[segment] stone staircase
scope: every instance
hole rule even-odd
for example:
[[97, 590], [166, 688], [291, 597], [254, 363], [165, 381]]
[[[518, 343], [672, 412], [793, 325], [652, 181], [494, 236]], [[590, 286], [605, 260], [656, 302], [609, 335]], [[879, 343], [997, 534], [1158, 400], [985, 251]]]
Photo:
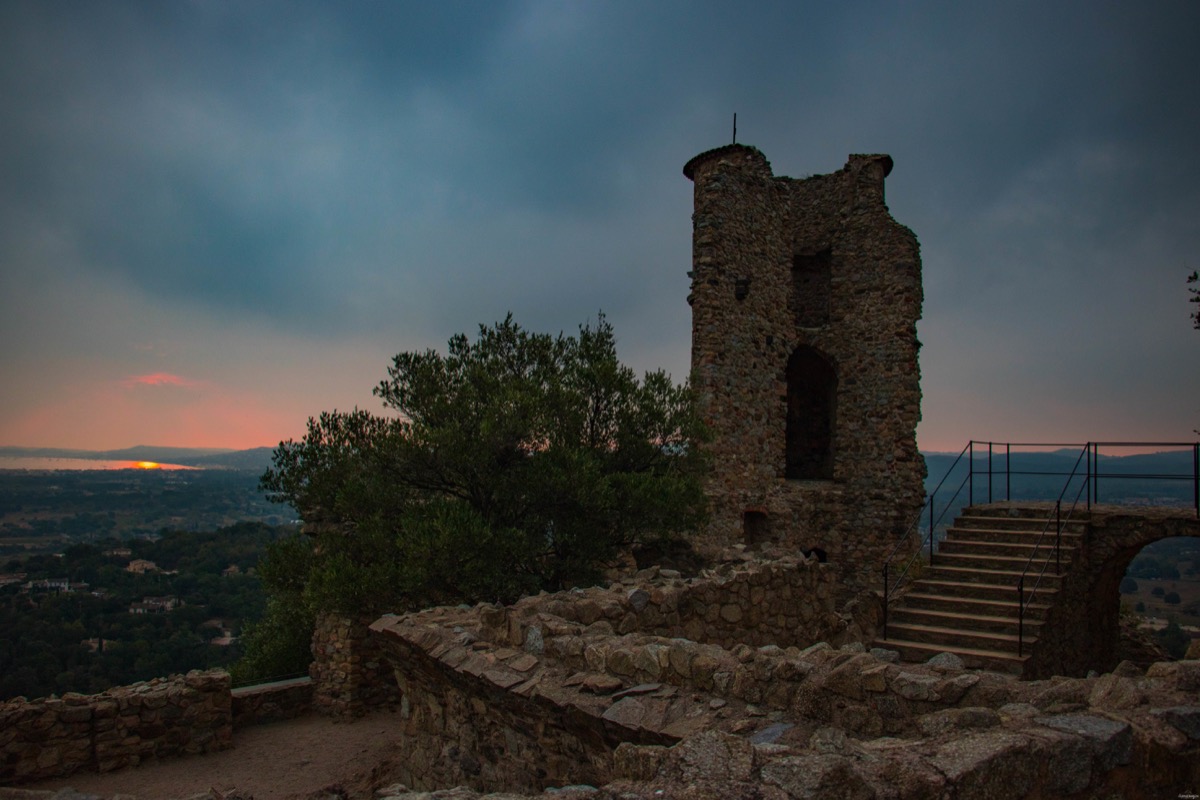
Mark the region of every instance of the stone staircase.
[[[1062, 581], [1056, 573], [1053, 522], [1038, 548], [1035, 544], [1053, 515], [1053, 506], [1039, 507], [974, 507], [965, 509], [939, 546], [931, 566], [925, 565], [918, 576], [911, 575], [900, 595], [889, 603], [887, 637], [876, 640], [875, 646], [898, 651], [904, 661], [921, 662], [942, 651], [957, 654], [969, 667], [1021, 674]], [[1060, 557], [1063, 572], [1067, 570], [1086, 533], [1087, 519], [1077, 519], [1064, 523]], [[1018, 614], [1017, 588], [1020, 576], [1035, 549], [1038, 556], [1026, 577], [1023, 654], [1018, 656]], [[1032, 602], [1028, 600], [1045, 559], [1051, 560]]]

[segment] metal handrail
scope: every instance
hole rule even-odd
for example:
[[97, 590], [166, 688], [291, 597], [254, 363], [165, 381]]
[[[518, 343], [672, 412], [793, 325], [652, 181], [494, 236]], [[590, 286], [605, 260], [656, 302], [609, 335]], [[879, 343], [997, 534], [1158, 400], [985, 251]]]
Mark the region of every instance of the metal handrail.
[[[1024, 586], [1026, 577], [1042, 547], [1042, 543], [1053, 522], [1055, 527], [1055, 537], [1054, 552], [1055, 574], [1061, 576], [1061, 536], [1064, 522], [1069, 522], [1078, 504], [1080, 496], [1085, 488], [1089, 487], [1092, 479], [1091, 460], [1092, 442], [1083, 447], [1067, 480], [1056, 501], [1053, 515], [1047, 519], [1046, 523], [1034, 544], [1033, 549], [1018, 579], [1017, 591], [1018, 597], [1018, 657], [1023, 656], [1024, 613], [1027, 603], [1034, 599], [1051, 561], [1047, 556], [1026, 601]], [[1061, 514], [1062, 499], [1078, 473], [1078, 468], [1085, 455], [1089, 456], [1086, 476], [1079, 489], [1064, 521]]]
[[[973, 445], [969, 441], [956, 458], [932, 492], [928, 493], [922, 507], [886, 558], [882, 569], [883, 575], [883, 637], [887, 637], [889, 592], [898, 590], [904, 578], [924, 549], [928, 541], [931, 565], [934, 557], [935, 545], [934, 532], [946, 510], [950, 508], [967, 481], [966, 477], [959, 485], [951, 499], [943, 508], [942, 513], [935, 518], [934, 513], [936, 495], [962, 458]], [[891, 562], [901, 547], [909, 538], [915, 529], [919, 529], [920, 521], [928, 507], [929, 513], [929, 532], [896, 578], [895, 586], [889, 590], [889, 570]], [[969, 464], [968, 477], [971, 473]]]
[[[888, 608], [891, 596], [898, 591], [910, 570], [927, 546], [932, 566], [936, 549], [936, 527], [962, 491], [964, 486], [968, 487], [967, 506], [974, 505], [975, 498], [976, 445], [987, 447], [986, 460], [987, 492], [988, 502], [992, 502], [995, 471], [992, 463], [996, 447], [1003, 444], [1005, 452], [1005, 499], [1012, 501], [1011, 480], [1013, 475], [1045, 476], [1063, 475], [1067, 478], [1056, 502], [1054, 518], [1048, 519], [1018, 580], [1018, 651], [1023, 651], [1023, 619], [1026, 606], [1035, 597], [1049, 564], [1048, 559], [1039, 572], [1028, 602], [1024, 596], [1024, 582], [1052, 521], [1056, 522], [1055, 559], [1057, 571], [1061, 574], [1061, 526], [1070, 522], [1085, 488], [1087, 510], [1099, 500], [1099, 478], [1188, 480], [1187, 474], [1131, 473], [1099, 473], [1099, 447], [1191, 447], [1193, 457], [1191, 477], [1196, 515], [1200, 518], [1200, 442], [1105, 442], [1071, 443], [1015, 442], [1000, 443], [971, 439], [962, 449], [932, 492], [928, 493], [920, 510], [885, 559], [883, 567], [883, 636], [887, 638]], [[1030, 447], [1083, 448], [1071, 471], [1012, 470], [1012, 451], [1013, 447]], [[916, 550], [893, 581], [890, 574], [891, 563], [900, 549], [918, 528], [927, 511], [929, 516], [929, 529]], [[935, 516], [937, 494], [963, 459], [967, 455], [967, 473], [941, 512]], [[1068, 511], [1066, 521], [1062, 517], [1061, 504], [1071, 483], [1079, 474], [1079, 463], [1086, 457], [1085, 478]]]

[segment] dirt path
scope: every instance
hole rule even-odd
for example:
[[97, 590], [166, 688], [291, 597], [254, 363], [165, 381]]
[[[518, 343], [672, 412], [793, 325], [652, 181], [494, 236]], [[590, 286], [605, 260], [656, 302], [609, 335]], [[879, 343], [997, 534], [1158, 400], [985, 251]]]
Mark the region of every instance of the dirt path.
[[85, 773], [21, 786], [27, 789], [56, 789], [70, 787], [75, 790], [107, 797], [116, 794], [132, 795], [139, 800], [173, 800], [215, 789], [222, 791], [233, 789], [253, 795], [255, 800], [282, 800], [304, 798], [323, 789], [344, 788], [353, 796], [363, 796], [373, 771], [394, 756], [398, 725], [396, 717], [390, 712], [381, 712], [348, 724], [317, 716], [247, 728], [234, 734], [234, 748], [210, 755], [182, 757], [105, 774]]

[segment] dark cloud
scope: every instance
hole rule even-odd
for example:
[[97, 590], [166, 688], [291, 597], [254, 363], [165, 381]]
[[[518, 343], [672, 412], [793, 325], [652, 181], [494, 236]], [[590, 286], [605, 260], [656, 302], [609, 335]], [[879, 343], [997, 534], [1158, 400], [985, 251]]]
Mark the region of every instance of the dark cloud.
[[[1053, 373], [1071, 385], [1124, 385], [1156, 380], [1179, 416], [1179, 397], [1200, 387], [1170, 371], [1189, 345], [1180, 276], [1195, 265], [1200, 220], [1200, 71], [1194, 43], [1200, 7], [1188, 2], [950, 3], [694, 3], [654, 3], [124, 3], [8, 2], [0, 15], [0, 278], [6, 287], [5, 332], [48, 310], [26, 309], [50, 278], [78, 288], [98, 285], [224, 325], [249, 325], [301, 340], [359, 337], [436, 342], [512, 309], [531, 327], [570, 329], [602, 307], [625, 333], [630, 360], [687, 370], [690, 188], [679, 167], [693, 154], [728, 140], [732, 113], [738, 112], [740, 140], [761, 146], [779, 174], [804, 175], [838, 169], [849, 152], [891, 152], [897, 165], [888, 187], [890, 207], [923, 241], [926, 271], [926, 420], [945, 413], [954, 380], [983, 388], [982, 397], [1016, 404], [1022, 377], [1050, 407], [1069, 395], [1027, 376]], [[1139, 399], [1113, 391], [1112, 408], [1132, 408]], [[1164, 323], [1178, 295], [1180, 334]], [[84, 294], [59, 306], [86, 308]]]

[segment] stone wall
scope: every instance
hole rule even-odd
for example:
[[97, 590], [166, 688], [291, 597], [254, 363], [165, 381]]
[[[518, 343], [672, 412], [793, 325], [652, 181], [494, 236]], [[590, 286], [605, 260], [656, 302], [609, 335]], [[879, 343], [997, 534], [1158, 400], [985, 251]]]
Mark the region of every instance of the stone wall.
[[725, 561], [699, 578], [685, 579], [678, 572], [654, 567], [641, 571], [629, 581], [602, 588], [580, 589], [554, 596], [529, 598], [508, 607], [496, 607], [485, 614], [493, 636], [519, 646], [525, 641], [524, 627], [537, 624], [532, 619], [541, 613], [618, 634], [636, 632], [670, 638], [678, 637], [732, 649], [737, 644], [803, 646], [837, 637], [848, 625], [834, 609], [837, 577], [830, 565], [777, 551], [767, 553], [775, 558], [759, 559], [739, 546], [724, 553]]
[[106, 772], [157, 758], [215, 751], [232, 746], [232, 716], [229, 675], [223, 671], [193, 672], [183, 676], [152, 680], [88, 696], [75, 694], [31, 700], [19, 698], [0, 704], [0, 783], [17, 783], [70, 774], [83, 769]]
[[[916, 331], [922, 303], [919, 249], [913, 233], [893, 220], [884, 204], [883, 185], [892, 163], [888, 156], [852, 156], [842, 171], [801, 180], [774, 177], [764, 154], [751, 147], [731, 145], [696, 156], [683, 170], [694, 182], [692, 304], [693, 314], [692, 369], [702, 413], [715, 435], [709, 446], [715, 470], [708, 487], [714, 515], [701, 540], [719, 548], [740, 541], [774, 541], [798, 550], [822, 549], [851, 591], [874, 587], [883, 560], [914, 519], [923, 502], [924, 463], [916, 447], [915, 429], [921, 413]], [[809, 475], [789, 474], [789, 424], [802, 430], [796, 441], [827, 450], [828, 470]], [[809, 398], [804, 379], [788, 379], [797, 353], [832, 370], [832, 397]]]
[[[1200, 662], [1157, 664], [1144, 672], [1128, 663], [1113, 674], [1095, 678], [1020, 681], [1010, 676], [965, 670], [956, 658], [945, 653], [924, 665], [900, 665], [889, 651], [869, 651], [855, 641], [836, 648], [822, 642], [807, 648], [739, 645], [731, 649], [637, 632], [615, 635], [603, 619], [584, 625], [548, 612], [566, 597], [532, 598], [527, 613], [502, 614], [494, 607], [436, 609], [402, 617], [384, 617], [373, 624], [405, 695], [400, 714], [405, 735], [393, 778], [421, 791], [463, 785], [482, 791], [534, 791], [551, 786], [611, 784], [609, 796], [655, 796], [651, 789], [710, 781], [719, 787], [728, 764], [694, 749], [713, 737], [738, 751], [745, 782], [775, 783], [795, 797], [824, 796], [842, 780], [857, 788], [854, 797], [941, 797], [951, 784], [959, 797], [990, 797], [985, 787], [1011, 774], [1020, 796], [1094, 795], [1102, 789], [1137, 797], [1173, 796], [1200, 776], [1200, 709], [1194, 702], [1200, 683]], [[797, 771], [808, 770], [823, 789], [813, 794], [793, 793], [784, 779], [804, 783]], [[681, 774], [681, 760], [700, 772]]]
[[380, 657], [376, 643], [368, 638], [368, 620], [358, 620], [334, 614], [319, 615], [316, 622], [311, 646], [313, 661], [309, 668], [312, 685], [312, 707], [319, 712], [335, 716], [357, 717], [367, 713], [371, 708], [398, 702], [399, 696], [389, 667]]
[[312, 707], [313, 685], [310, 677], [240, 687], [232, 690], [232, 716], [234, 729], [238, 730], [249, 726], [291, 719], [308, 713]]

